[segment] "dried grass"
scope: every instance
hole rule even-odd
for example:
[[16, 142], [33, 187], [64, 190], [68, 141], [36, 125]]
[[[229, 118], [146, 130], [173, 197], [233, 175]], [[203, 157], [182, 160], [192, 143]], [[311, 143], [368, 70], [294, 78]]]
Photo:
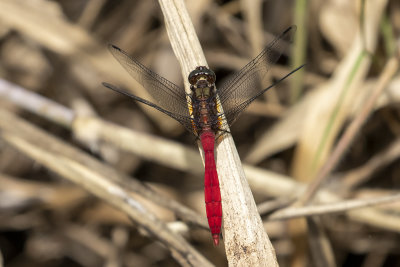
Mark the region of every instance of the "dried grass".
[[[399, 264], [399, 141], [400, 128], [398, 106], [400, 100], [398, 62], [399, 58], [400, 4], [397, 0], [343, 1], [297, 1], [297, 7], [290, 1], [185, 1], [190, 17], [181, 29], [173, 19], [181, 18], [185, 8], [180, 1], [87, 1], [1, 0], [0, 9], [0, 266], [204, 266], [213, 265], [264, 266], [278, 263], [282, 266], [395, 266]], [[222, 82], [225, 74], [239, 69], [263, 48], [273, 37], [296, 21], [298, 34], [293, 47], [292, 64], [307, 63], [306, 68], [254, 103], [232, 128], [232, 135], [244, 160], [243, 171], [232, 140], [226, 137], [217, 149], [217, 161], [221, 179], [225, 223], [224, 246], [213, 248], [204, 214], [201, 156], [195, 149], [195, 140], [173, 120], [160, 113], [127, 100], [101, 86], [102, 81], [113, 82], [144, 98], [149, 96], [119, 65], [107, 51], [107, 43], [116, 44], [168, 79], [187, 87], [183, 79], [196, 65], [208, 63]], [[291, 69], [283, 59], [269, 74], [272, 80], [281, 77]], [[260, 223], [254, 203], [257, 203], [264, 224]], [[175, 9], [171, 2], [180, 7], [175, 15], [169, 16]], [[248, 191], [244, 173], [252, 190]]]

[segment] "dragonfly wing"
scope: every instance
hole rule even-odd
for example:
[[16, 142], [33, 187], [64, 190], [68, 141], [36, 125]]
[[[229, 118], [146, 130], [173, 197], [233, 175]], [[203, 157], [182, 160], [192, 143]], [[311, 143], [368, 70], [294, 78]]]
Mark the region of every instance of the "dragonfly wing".
[[[258, 94], [251, 98], [246, 101], [243, 102], [238, 105], [233, 109], [231, 109], [225, 112], [224, 110], [224, 114], [228, 121], [228, 125], [231, 125], [240, 113], [242, 111], [248, 107], [254, 100], [255, 99], [263, 94], [267, 91], [281, 82], [297, 71], [305, 66], [305, 64], [303, 64], [290, 72], [271, 85], [264, 89], [259, 91]], [[228, 119], [229, 117], [231, 120]]]
[[[253, 101], [258, 97], [276, 84], [269, 85], [269, 81], [266, 76], [267, 73], [277, 61], [288, 44], [292, 41], [296, 28], [294, 25], [286, 30], [279, 36], [272, 41], [258, 56], [251, 61], [222, 86], [218, 88], [218, 94], [224, 110], [224, 113], [229, 125], [233, 123], [239, 114]], [[288, 77], [288, 75], [281, 79], [280, 81]]]
[[191, 117], [189, 116], [182, 115], [175, 113], [173, 113], [149, 101], [134, 95], [130, 93], [111, 84], [103, 82], [102, 85], [112, 90], [127, 96], [137, 101], [147, 105], [160, 111], [176, 120], [180, 123], [188, 130], [194, 134], [197, 135], [196, 131], [193, 127], [193, 121]]
[[[156, 106], [164, 110], [167, 115], [174, 114], [179, 117], [189, 117], [188, 103], [189, 104], [184, 90], [183, 89], [152, 71], [130, 56], [124, 51], [113, 45], [109, 45], [108, 48], [112, 54], [134, 79], [145, 88], [156, 101], [159, 106], [153, 104], [149, 106]], [[144, 100], [148, 103], [143, 102], [144, 99], [128, 94], [136, 100], [149, 105], [150, 101]], [[166, 113], [165, 110], [171, 114]]]

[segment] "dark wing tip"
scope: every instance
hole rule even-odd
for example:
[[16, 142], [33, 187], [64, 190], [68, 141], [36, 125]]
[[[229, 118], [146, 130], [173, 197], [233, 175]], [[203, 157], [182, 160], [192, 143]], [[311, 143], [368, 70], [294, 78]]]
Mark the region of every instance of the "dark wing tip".
[[102, 85], [107, 88], [119, 93], [130, 96], [131, 95], [127, 92], [111, 84], [106, 82], [102, 82]]
[[111, 51], [116, 50], [122, 52], [122, 50], [118, 47], [112, 44], [108, 44], [108, 49]]
[[308, 64], [306, 63], [305, 63], [301, 65], [297, 68], [300, 69], [306, 66]]
[[124, 95], [132, 98], [137, 100], [138, 97], [137, 97], [129, 92], [125, 90], [119, 88], [111, 84], [106, 82], [102, 82], [102, 85], [106, 87], [107, 88]]
[[290, 31], [296, 32], [295, 31], [297, 30], [297, 26], [296, 25], [292, 25], [288, 27], [283, 33], [284, 34]]
[[283, 39], [290, 42], [290, 43], [293, 42], [294, 37], [297, 30], [297, 26], [295, 25], [291, 25], [293, 26], [288, 27], [280, 36], [279, 38]]
[[111, 85], [109, 83], [103, 82], [101, 84], [106, 87], [109, 88], [110, 88]]

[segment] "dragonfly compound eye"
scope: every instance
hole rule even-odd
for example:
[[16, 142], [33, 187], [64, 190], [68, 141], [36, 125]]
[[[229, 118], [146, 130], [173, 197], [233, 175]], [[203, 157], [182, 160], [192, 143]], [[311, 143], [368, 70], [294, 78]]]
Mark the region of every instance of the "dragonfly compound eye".
[[216, 80], [216, 76], [214, 72], [212, 70], [208, 69], [207, 72], [207, 80], [210, 84], [214, 84]]
[[190, 84], [195, 85], [200, 78], [206, 79], [208, 83], [212, 84], [214, 83], [216, 78], [215, 73], [211, 70], [204, 66], [199, 66], [189, 74], [188, 79]]

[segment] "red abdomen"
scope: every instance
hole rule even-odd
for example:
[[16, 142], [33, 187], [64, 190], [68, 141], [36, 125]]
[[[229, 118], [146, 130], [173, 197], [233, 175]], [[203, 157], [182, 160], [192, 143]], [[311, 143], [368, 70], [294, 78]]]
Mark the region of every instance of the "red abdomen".
[[222, 216], [222, 212], [221, 197], [218, 178], [215, 162], [214, 153], [215, 136], [213, 132], [209, 131], [201, 133], [200, 137], [204, 152], [205, 160], [205, 171], [204, 184], [206, 211], [208, 222], [215, 246], [219, 244], [219, 238], [221, 226]]

